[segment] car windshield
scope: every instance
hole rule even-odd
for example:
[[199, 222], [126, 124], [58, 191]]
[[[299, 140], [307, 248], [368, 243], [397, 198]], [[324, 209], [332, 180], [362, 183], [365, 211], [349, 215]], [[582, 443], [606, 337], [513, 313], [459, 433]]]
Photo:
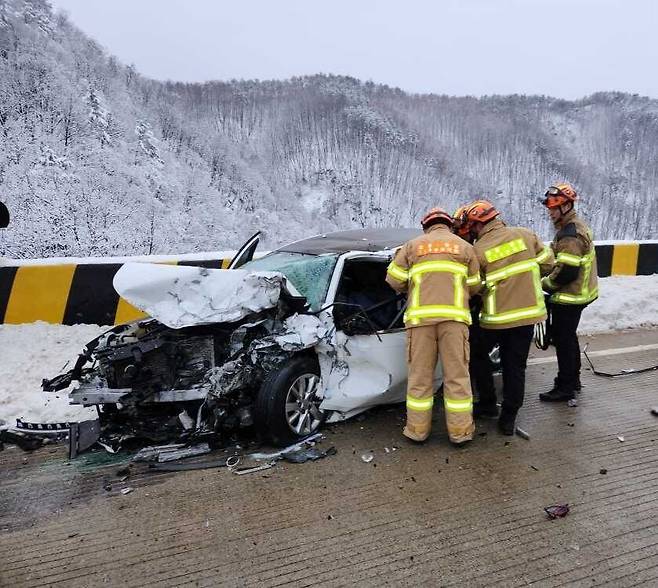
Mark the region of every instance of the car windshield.
[[307, 300], [312, 310], [318, 310], [324, 302], [331, 278], [339, 255], [313, 255], [289, 252], [277, 252], [244, 264], [239, 268], [251, 271], [277, 271], [282, 273]]

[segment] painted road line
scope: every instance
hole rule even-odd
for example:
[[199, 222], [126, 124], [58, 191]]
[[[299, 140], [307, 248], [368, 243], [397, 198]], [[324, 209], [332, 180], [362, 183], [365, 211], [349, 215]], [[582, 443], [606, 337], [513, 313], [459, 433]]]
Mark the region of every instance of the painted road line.
[[[593, 351], [588, 351], [588, 357], [610, 356], [641, 352], [644, 351], [658, 350], [658, 343], [654, 344], [650, 344], [616, 348]], [[537, 365], [549, 363], [555, 363], [558, 359], [554, 356], [546, 357], [536, 358], [528, 361], [528, 365]]]

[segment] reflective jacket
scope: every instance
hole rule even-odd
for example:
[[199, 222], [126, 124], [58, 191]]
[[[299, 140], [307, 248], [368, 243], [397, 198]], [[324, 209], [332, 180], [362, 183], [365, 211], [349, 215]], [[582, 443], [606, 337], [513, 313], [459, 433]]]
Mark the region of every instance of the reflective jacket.
[[586, 305], [598, 298], [598, 284], [596, 255], [591, 230], [577, 215], [573, 209], [561, 218], [556, 225], [557, 232], [551, 246], [555, 254], [557, 264], [549, 276], [545, 277], [541, 282], [546, 291], [551, 293], [550, 302], [558, 304]]
[[485, 225], [474, 246], [479, 262], [484, 283], [483, 306], [480, 315], [480, 326], [487, 329], [502, 329], [534, 324], [546, 319], [547, 315], [540, 277], [549, 273], [553, 267], [554, 257], [551, 248], [545, 245], [534, 232], [522, 227], [508, 227], [501, 219], [494, 219]]
[[455, 235], [444, 224], [437, 224], [429, 228], [428, 232], [408, 242], [399, 249], [388, 268], [386, 281], [398, 292], [408, 291], [407, 308], [404, 317], [405, 327], [412, 327], [448, 321], [457, 321], [470, 324], [471, 320], [468, 303], [470, 295], [478, 292], [481, 287], [478, 262], [472, 245]]

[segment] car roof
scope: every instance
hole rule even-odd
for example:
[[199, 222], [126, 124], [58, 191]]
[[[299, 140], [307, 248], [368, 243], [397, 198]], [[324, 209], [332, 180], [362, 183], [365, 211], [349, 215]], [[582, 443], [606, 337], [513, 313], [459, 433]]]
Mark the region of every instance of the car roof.
[[370, 229], [359, 229], [340, 231], [318, 235], [288, 244], [275, 251], [292, 252], [318, 255], [330, 253], [343, 253], [351, 251], [362, 251], [375, 252], [396, 248], [408, 241], [422, 234], [422, 229], [402, 228], [374, 228]]

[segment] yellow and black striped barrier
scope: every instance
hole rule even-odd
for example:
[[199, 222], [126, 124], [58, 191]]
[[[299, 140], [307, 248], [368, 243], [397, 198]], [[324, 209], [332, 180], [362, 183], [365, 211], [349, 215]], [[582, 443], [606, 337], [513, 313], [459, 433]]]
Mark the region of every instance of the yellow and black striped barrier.
[[[118, 296], [111, 283], [122, 263], [86, 263], [78, 264], [0, 266], [0, 323], [15, 324], [43, 321], [50, 323], [67, 325], [80, 324], [92, 324], [107, 325], [118, 324], [144, 317], [143, 313]], [[198, 266], [217, 269], [226, 268], [230, 259], [167, 261], [162, 263]]]
[[[122, 263], [95, 263], [73, 264], [0, 266], [0, 323], [18, 324], [39, 321], [69, 325], [83, 323], [105, 325], [118, 324], [143, 317], [143, 313], [118, 296], [111, 283]], [[620, 275], [643, 275], [658, 274], [658, 242], [632, 242], [598, 243], [596, 247], [599, 277]], [[198, 266], [218, 269], [227, 267], [229, 259], [168, 261], [162, 263]]]

